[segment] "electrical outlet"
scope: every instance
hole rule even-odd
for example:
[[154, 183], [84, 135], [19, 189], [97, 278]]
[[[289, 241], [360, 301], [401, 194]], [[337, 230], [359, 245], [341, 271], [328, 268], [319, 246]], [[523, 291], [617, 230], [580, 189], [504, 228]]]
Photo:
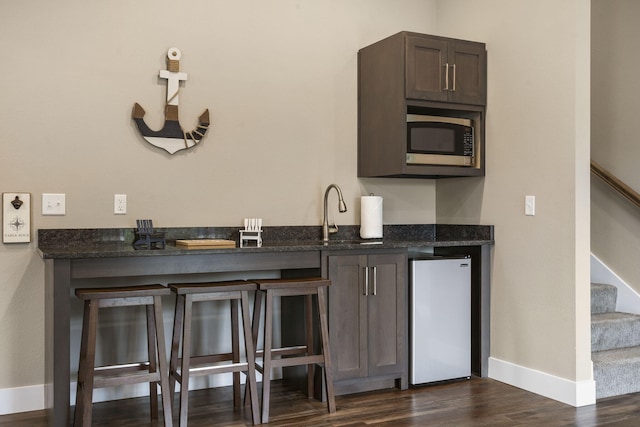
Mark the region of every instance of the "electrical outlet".
[[66, 194], [48, 194], [44, 193], [46, 194], [42, 194], [42, 215], [66, 215]]
[[127, 198], [126, 194], [115, 194], [114, 197], [114, 214], [119, 214], [121, 215], [126, 214], [127, 210]]

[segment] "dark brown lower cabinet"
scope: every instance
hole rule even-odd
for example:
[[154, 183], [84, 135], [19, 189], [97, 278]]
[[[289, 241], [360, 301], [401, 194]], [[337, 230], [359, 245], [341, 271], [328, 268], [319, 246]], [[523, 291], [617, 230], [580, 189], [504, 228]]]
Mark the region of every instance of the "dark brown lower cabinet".
[[329, 329], [332, 357], [334, 385], [337, 394], [345, 394], [391, 387], [408, 388], [407, 366], [408, 362], [407, 343], [407, 256], [405, 252], [380, 253], [376, 250], [357, 254], [336, 254], [327, 256], [327, 276], [332, 282], [328, 295], [329, 317]]

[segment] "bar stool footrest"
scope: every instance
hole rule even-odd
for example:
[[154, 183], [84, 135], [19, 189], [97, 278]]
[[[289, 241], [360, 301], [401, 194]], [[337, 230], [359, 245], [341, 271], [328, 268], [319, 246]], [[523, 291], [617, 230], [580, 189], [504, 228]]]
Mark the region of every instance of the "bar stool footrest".
[[248, 364], [245, 362], [240, 362], [231, 364], [216, 366], [211, 366], [189, 367], [189, 376], [201, 376], [218, 374], [234, 372], [244, 372], [248, 370]]
[[320, 355], [305, 356], [275, 359], [272, 359], [271, 364], [272, 368], [295, 366], [317, 364], [324, 364], [324, 357], [321, 353]]
[[93, 388], [103, 388], [142, 383], [156, 382], [160, 382], [160, 375], [159, 371], [154, 373], [142, 373], [137, 375], [133, 375], [108, 377], [95, 377], [94, 380]]

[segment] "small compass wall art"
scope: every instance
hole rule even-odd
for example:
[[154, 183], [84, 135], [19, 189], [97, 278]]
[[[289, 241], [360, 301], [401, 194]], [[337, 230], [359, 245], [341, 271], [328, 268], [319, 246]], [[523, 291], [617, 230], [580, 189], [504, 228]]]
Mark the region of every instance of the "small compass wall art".
[[27, 243], [31, 241], [31, 200], [30, 193], [2, 193], [2, 208], [3, 214], [2, 218], [3, 224], [3, 243]]

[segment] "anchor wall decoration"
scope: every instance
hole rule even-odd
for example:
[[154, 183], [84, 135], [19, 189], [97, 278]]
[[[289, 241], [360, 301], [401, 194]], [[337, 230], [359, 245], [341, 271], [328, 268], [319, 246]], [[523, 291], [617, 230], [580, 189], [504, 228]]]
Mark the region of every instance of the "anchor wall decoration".
[[204, 136], [210, 124], [209, 112], [208, 108], [199, 116], [197, 128], [187, 132], [183, 131], [179, 121], [179, 113], [178, 109], [180, 81], [187, 81], [187, 73], [179, 71], [179, 63], [181, 56], [180, 50], [176, 48], [169, 48], [167, 55], [168, 62], [167, 70], [160, 70], [159, 77], [167, 80], [167, 98], [165, 108], [165, 121], [162, 129], [155, 131], [149, 128], [144, 120], [145, 110], [136, 102], [133, 108], [132, 117], [139, 131], [146, 141], [155, 146], [163, 149], [172, 154], [180, 150], [190, 148], [198, 144]]

